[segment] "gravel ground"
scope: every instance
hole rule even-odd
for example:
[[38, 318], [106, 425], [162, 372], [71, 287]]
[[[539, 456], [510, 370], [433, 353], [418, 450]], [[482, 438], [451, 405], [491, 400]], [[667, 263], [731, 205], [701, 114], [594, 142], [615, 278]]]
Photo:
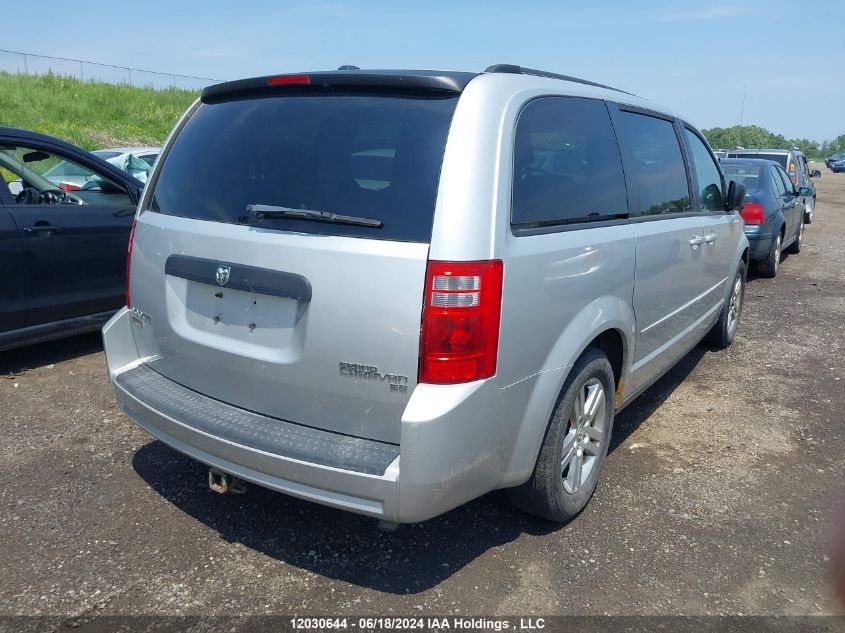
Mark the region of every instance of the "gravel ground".
[[785, 258], [776, 280], [750, 278], [745, 309], [736, 342], [728, 351], [695, 350], [618, 418], [614, 442], [595, 499], [576, 520], [560, 528], [513, 510], [499, 491], [436, 519], [386, 534], [375, 531], [373, 521], [253, 487], [243, 496], [219, 496], [206, 488], [206, 469], [165, 446], [134, 426], [114, 405], [98, 334], [7, 352], [0, 360], [0, 571], [0, 615], [47, 615], [94, 620], [105, 615], [144, 614], [529, 614], [842, 614], [830, 590], [828, 546], [832, 509], [842, 493], [845, 470], [843, 328], [845, 321], [845, 176], [822, 168], [816, 221], [807, 228], [803, 253]]

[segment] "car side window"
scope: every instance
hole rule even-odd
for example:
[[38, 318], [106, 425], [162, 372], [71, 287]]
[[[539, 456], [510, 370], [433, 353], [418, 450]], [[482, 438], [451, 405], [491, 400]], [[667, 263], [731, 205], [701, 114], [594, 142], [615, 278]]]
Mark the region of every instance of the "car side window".
[[572, 97], [543, 97], [529, 102], [520, 113], [515, 132], [511, 223], [523, 228], [627, 217], [628, 211], [624, 175], [619, 149], [606, 105], [602, 100]]
[[686, 169], [677, 135], [672, 122], [658, 117], [633, 112], [621, 111], [616, 129], [622, 148], [632, 214], [647, 215], [687, 212], [691, 211], [689, 186]]
[[773, 187], [775, 195], [781, 197], [785, 195], [787, 190], [783, 181], [778, 172], [777, 167], [771, 165], [770, 170], [770, 175], [772, 179]]
[[696, 182], [701, 202], [701, 211], [724, 211], [724, 203], [721, 174], [709, 151], [702, 140], [693, 132], [687, 128], [684, 128], [685, 133], [690, 147]]
[[16, 204], [20, 205], [43, 204], [85, 204], [115, 206], [131, 206], [133, 202], [123, 186], [73, 161], [40, 149], [22, 146], [0, 145], [0, 173], [7, 184]]
[[774, 168], [783, 183], [783, 193], [788, 194], [793, 193], [795, 190], [794, 186], [790, 178], [784, 170], [778, 166]]

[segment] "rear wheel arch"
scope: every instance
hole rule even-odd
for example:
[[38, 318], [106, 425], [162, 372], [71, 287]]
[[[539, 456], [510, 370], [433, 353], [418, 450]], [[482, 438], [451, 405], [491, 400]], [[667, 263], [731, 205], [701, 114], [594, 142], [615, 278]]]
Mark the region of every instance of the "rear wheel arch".
[[[607, 356], [614, 374], [615, 404], [620, 401], [633, 354], [634, 336], [634, 318], [632, 308], [617, 297], [604, 297], [592, 305], [591, 309], [582, 311], [561, 333], [557, 343], [545, 362], [546, 369], [538, 372], [525, 400], [525, 406], [520, 409], [520, 419], [513, 421], [517, 426], [509, 460], [499, 487], [508, 487], [524, 483], [530, 476], [534, 468], [549, 422], [575, 364], [590, 350], [597, 350]], [[593, 325], [601, 315], [614, 317]], [[582, 342], [576, 347], [573, 342], [576, 337]]]
[[604, 353], [610, 363], [614, 376], [616, 391], [616, 406], [618, 407], [621, 402], [624, 390], [625, 363], [628, 358], [624, 335], [619, 329], [610, 328], [595, 337], [579, 355], [579, 359], [590, 349], [597, 349]]

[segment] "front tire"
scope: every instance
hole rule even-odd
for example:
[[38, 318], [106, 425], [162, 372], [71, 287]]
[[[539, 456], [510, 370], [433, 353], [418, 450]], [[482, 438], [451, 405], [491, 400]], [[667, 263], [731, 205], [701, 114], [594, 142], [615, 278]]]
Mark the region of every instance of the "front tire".
[[805, 202], [805, 207], [804, 220], [806, 224], [811, 224], [814, 218], [814, 210], [816, 202], [815, 196]]
[[769, 278], [774, 278], [777, 274], [778, 269], [781, 257], [782, 240], [782, 236], [779, 231], [766, 259], [758, 263], [758, 271], [761, 276]]
[[509, 491], [509, 496], [514, 505], [530, 513], [555, 522], [568, 522], [582, 511], [594, 493], [610, 441], [615, 411], [614, 406], [615, 381], [611, 366], [606, 356], [598, 349], [587, 349], [574, 365], [565, 383], [548, 426], [533, 473], [528, 482]]
[[728, 299], [720, 312], [719, 318], [706, 337], [706, 342], [710, 345], [719, 349], [724, 349], [730, 346], [735, 336], [741, 315], [744, 302], [746, 277], [746, 264], [741, 260], [734, 277]]

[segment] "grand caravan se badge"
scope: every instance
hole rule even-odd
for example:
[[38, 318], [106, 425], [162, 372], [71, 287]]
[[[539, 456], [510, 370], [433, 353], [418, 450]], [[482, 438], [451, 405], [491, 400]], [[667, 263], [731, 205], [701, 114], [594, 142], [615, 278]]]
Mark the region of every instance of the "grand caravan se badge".
[[383, 382], [387, 383], [391, 392], [400, 393], [408, 393], [408, 377], [389, 373], [380, 373], [377, 367], [373, 366], [344, 362], [339, 362], [339, 369], [341, 376], [349, 378]]

